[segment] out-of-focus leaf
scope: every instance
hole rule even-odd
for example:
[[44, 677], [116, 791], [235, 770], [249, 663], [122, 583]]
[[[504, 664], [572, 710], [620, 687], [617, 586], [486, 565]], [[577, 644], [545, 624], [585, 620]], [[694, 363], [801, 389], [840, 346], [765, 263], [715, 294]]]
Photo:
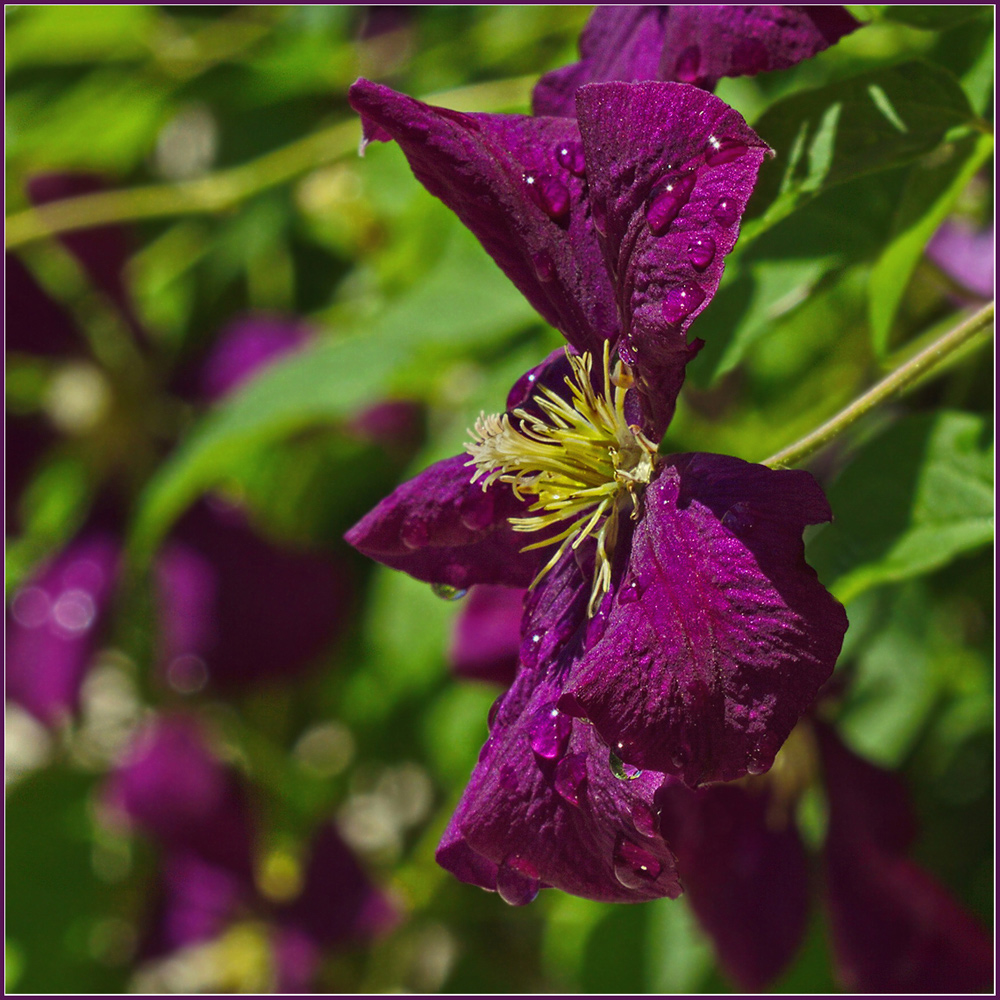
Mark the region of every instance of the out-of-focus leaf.
[[646, 976], [645, 991], [654, 994], [688, 994], [702, 992], [701, 988], [714, 967], [714, 952], [709, 939], [701, 929], [685, 898], [674, 900], [663, 899], [647, 904], [649, 915], [646, 946]]
[[977, 18], [988, 19], [992, 5], [952, 5], [948, 4], [906, 5], [889, 4], [882, 6], [881, 17], [886, 20], [894, 21], [915, 27], [933, 30], [941, 30]]
[[435, 764], [439, 773], [451, 784], [456, 785], [466, 780], [475, 762], [477, 751], [488, 735], [487, 719], [489, 708], [500, 692], [497, 687], [483, 683], [463, 682], [449, 686], [427, 712], [422, 725], [424, 739], [430, 760]]
[[778, 101], [755, 122], [755, 129], [776, 151], [776, 162], [763, 166], [742, 239], [752, 239], [822, 191], [856, 177], [907, 163], [937, 147], [951, 129], [973, 122], [975, 115], [960, 84], [949, 72], [926, 62], [914, 61], [868, 73]]
[[836, 520], [816, 536], [809, 550], [810, 560], [838, 598], [846, 602], [874, 585], [908, 579], [941, 567], [959, 555], [989, 543], [993, 536], [993, 497], [992, 448], [985, 419], [975, 414], [948, 411], [905, 418], [867, 444], [827, 491]]
[[874, 347], [880, 356], [888, 349], [894, 318], [910, 277], [928, 241], [949, 212], [969, 181], [992, 154], [994, 141], [990, 135], [970, 135], [931, 154], [911, 169], [895, 218], [892, 236], [872, 270], [870, 282], [870, 318]]

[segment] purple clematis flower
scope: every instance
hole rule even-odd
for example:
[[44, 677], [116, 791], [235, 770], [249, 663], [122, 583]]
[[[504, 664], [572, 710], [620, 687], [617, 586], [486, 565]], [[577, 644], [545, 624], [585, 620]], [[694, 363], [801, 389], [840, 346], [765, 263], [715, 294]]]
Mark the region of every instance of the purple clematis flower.
[[655, 445], [670, 421], [686, 364], [700, 345], [687, 342], [687, 330], [713, 296], [767, 147], [731, 107], [697, 87], [676, 83], [590, 84], [576, 93], [576, 119], [465, 114], [434, 108], [363, 80], [350, 91], [369, 139], [396, 139], [423, 185], [453, 208], [542, 315], [562, 331], [573, 350], [552, 356], [516, 383], [503, 414], [479, 419], [467, 453], [436, 464], [387, 498], [348, 533], [348, 541], [370, 556], [425, 581], [461, 588], [480, 583], [528, 588], [517, 676], [493, 714], [489, 740], [439, 849], [438, 860], [460, 878], [524, 904], [544, 885], [604, 901], [633, 901], [680, 893], [674, 854], [657, 829], [654, 795], [670, 775], [694, 785], [763, 772], [832, 669], [846, 628], [846, 616], [803, 560], [802, 529], [831, 517], [823, 494], [807, 472], [773, 470], [717, 454], [658, 456]]

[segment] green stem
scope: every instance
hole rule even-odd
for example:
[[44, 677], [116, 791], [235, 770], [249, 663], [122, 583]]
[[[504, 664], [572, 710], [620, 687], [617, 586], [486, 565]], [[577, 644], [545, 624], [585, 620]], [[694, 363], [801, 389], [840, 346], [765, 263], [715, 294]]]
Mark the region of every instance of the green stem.
[[761, 464], [774, 468], [794, 466], [838, 437], [870, 411], [911, 386], [919, 379], [941, 364], [979, 333], [991, 325], [994, 320], [995, 303], [991, 302], [959, 325], [943, 335], [926, 348], [915, 355], [828, 421], [793, 444], [764, 460]]
[[[360, 135], [359, 122], [352, 119], [332, 126], [237, 167], [191, 181], [107, 191], [75, 197], [20, 211], [8, 217], [6, 227], [6, 245], [9, 250], [36, 240], [86, 228], [150, 218], [227, 211], [257, 193], [345, 157], [357, 148]], [[528, 76], [467, 86], [427, 97], [428, 101], [453, 110], [501, 110], [524, 105], [535, 78]]]

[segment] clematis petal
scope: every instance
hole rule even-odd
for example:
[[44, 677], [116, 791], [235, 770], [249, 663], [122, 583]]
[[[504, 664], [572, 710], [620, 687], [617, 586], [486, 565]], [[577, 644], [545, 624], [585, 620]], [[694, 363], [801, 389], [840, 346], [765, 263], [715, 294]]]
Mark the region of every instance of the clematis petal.
[[747, 992], [765, 988], [791, 961], [803, 938], [808, 914], [809, 882], [806, 855], [794, 824], [778, 808], [769, 788], [739, 783], [724, 784], [693, 790], [676, 780], [666, 781], [656, 795], [661, 832], [675, 853], [687, 897], [698, 919], [714, 940], [719, 959], [727, 973]]
[[552, 571], [545, 585], [530, 594], [526, 611], [526, 635], [518, 676], [496, 711], [487, 743], [437, 853], [439, 863], [461, 879], [499, 892], [506, 901], [515, 905], [530, 902], [539, 888], [552, 886], [592, 900], [626, 902], [680, 895], [673, 855], [656, 830], [651, 801], [663, 775], [648, 772], [630, 779], [612, 774], [609, 751], [590, 726], [556, 710], [562, 671], [581, 650], [585, 629], [581, 625], [590, 587], [570, 552]]
[[513, 682], [517, 666], [524, 595], [524, 591], [517, 588], [490, 586], [477, 586], [470, 592], [455, 627], [450, 655], [450, 660], [455, 674], [461, 677], [492, 682], [507, 687]]
[[843, 608], [827, 593], [803, 558], [803, 526], [828, 520], [831, 514], [821, 491], [808, 472], [772, 470], [725, 456], [692, 454], [675, 456], [645, 494], [643, 515], [635, 530], [627, 575], [619, 588], [602, 636], [574, 668], [561, 702], [568, 711], [591, 718], [599, 734], [630, 764], [678, 775], [689, 784], [729, 780], [768, 769], [779, 747], [832, 671], [848, 624]]
[[450, 207], [476, 236], [496, 262], [544, 318], [561, 331], [575, 348], [599, 352], [602, 339], [614, 336], [617, 322], [611, 285], [597, 247], [586, 198], [585, 166], [576, 123], [570, 120], [507, 115], [465, 114], [433, 107], [366, 80], [359, 80], [350, 90], [351, 105], [363, 116], [365, 141], [394, 139], [400, 144], [416, 176], [430, 192]]
[[658, 80], [691, 83], [711, 90], [721, 77], [751, 75], [763, 71], [787, 68], [824, 50], [861, 25], [842, 6], [738, 6], [665, 6], [641, 5], [637, 6], [597, 6], [580, 37], [581, 61], [543, 75], [532, 94], [535, 114], [573, 116], [575, 92], [582, 85], [593, 82]]
[[716, 293], [725, 261], [736, 240], [742, 215], [768, 148], [737, 112], [713, 96], [692, 86], [672, 83], [606, 84], [584, 86], [577, 94], [580, 130], [586, 158], [593, 216], [616, 291], [622, 337], [618, 350], [623, 360], [632, 365], [643, 404], [647, 435], [658, 441], [670, 420], [687, 363], [701, 344], [687, 344], [686, 331]]

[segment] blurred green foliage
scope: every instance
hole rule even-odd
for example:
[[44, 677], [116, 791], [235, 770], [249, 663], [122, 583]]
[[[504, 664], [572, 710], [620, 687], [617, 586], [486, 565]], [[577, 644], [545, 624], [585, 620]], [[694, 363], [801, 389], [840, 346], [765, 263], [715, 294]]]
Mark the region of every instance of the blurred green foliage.
[[[416, 767], [433, 789], [427, 809], [381, 836], [355, 839], [369, 867], [399, 898], [407, 917], [387, 941], [330, 960], [322, 982], [330, 991], [550, 992], [721, 992], [730, 990], [684, 900], [613, 908], [548, 892], [518, 911], [437, 869], [432, 851], [477, 756], [494, 690], [449, 678], [446, 653], [457, 608], [409, 578], [355, 558], [340, 536], [397, 481], [459, 448], [479, 410], [496, 411], [515, 376], [560, 344], [457, 221], [414, 181], [398, 148], [374, 144], [363, 161], [354, 156], [359, 133], [345, 89], [359, 73], [449, 106], [525, 112], [532, 78], [571, 59], [589, 7], [399, 7], [347, 7], [21, 6], [7, 9], [7, 199], [14, 252], [77, 323], [110, 390], [142, 409], [147, 453], [129, 446], [124, 465], [97, 431], [64, 434], [37, 468], [19, 500], [20, 528], [8, 542], [8, 591], [75, 533], [110, 476], [128, 495], [135, 589], [120, 595], [111, 644], [139, 712], [183, 703], [213, 721], [253, 785], [271, 836], [301, 842], [322, 817], [350, 819], [401, 765]], [[963, 302], [921, 251], [939, 222], [957, 209], [981, 224], [993, 218], [992, 192], [981, 176], [991, 163], [991, 8], [881, 5], [851, 8], [870, 25], [795, 69], [722, 83], [718, 94], [742, 111], [778, 154], [765, 168], [720, 292], [694, 332], [705, 340], [665, 446], [761, 459], [823, 422], [919, 343], [962, 318]], [[925, 822], [918, 856], [985, 920], [991, 912], [992, 536], [991, 366], [982, 348], [865, 421], [811, 461], [838, 518], [809, 539], [820, 577], [847, 603], [852, 626], [839, 668], [847, 692], [835, 710], [845, 738], [862, 754], [906, 773]], [[182, 510], [208, 489], [244, 500], [265, 532], [343, 558], [357, 581], [351, 629], [305, 678], [230, 697], [165, 694], [150, 681], [155, 636], [142, 597], [149, 558]], [[8, 788], [8, 988], [25, 992], [116, 992], [132, 982], [153, 864], [144, 845], [111, 839], [95, 818], [96, 795], [113, 755], [89, 749], [87, 705], [81, 722], [53, 735], [10, 729], [38, 751]], [[107, 186], [83, 218], [125, 223], [133, 244], [124, 282], [151, 349], [138, 359], [126, 320], [36, 224], [57, 224], [64, 205], [30, 216], [25, 181], [39, 172], [96, 172]], [[174, 398], [170, 382], [236, 314], [261, 310], [308, 318], [322, 336], [218, 406], [203, 412]], [[406, 462], [351, 440], [344, 428], [362, 407], [390, 398], [418, 400], [426, 410], [427, 440]], [[19, 415], [51, 416], [55, 363], [20, 355], [8, 358], [8, 409]], [[834, 988], [819, 915], [798, 962], [777, 988], [795, 994]], [[319, 774], [296, 752], [305, 733], [333, 721], [348, 746], [339, 765]]]

